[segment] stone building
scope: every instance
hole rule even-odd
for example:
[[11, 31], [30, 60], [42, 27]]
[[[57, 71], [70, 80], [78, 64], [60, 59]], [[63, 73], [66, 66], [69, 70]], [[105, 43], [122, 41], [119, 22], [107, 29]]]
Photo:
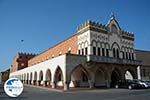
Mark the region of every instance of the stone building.
[[[23, 83], [36, 85], [43, 86], [47, 86], [52, 88], [63, 87], [66, 91], [71, 87], [87, 87], [91, 88], [104, 86], [110, 88], [108, 87], [114, 86], [119, 79], [132, 79], [140, 77], [139, 72], [139, 66], [141, 65], [141, 61], [136, 60], [136, 56], [134, 48], [134, 34], [130, 32], [124, 31], [119, 25], [113, 14], [106, 25], [93, 21], [89, 20], [82, 24], [78, 27], [76, 33], [71, 36], [63, 41], [59, 43], [37, 55], [27, 60], [27, 65], [20, 69], [20, 65], [12, 64], [12, 72], [10, 73], [10, 77], [17, 77], [24, 82]], [[21, 62], [15, 59], [14, 59], [13, 62]]]
[[140, 50], [135, 50], [136, 55], [138, 60], [141, 60], [142, 62], [142, 66], [140, 68], [141, 79], [144, 80], [150, 80], [150, 51]]

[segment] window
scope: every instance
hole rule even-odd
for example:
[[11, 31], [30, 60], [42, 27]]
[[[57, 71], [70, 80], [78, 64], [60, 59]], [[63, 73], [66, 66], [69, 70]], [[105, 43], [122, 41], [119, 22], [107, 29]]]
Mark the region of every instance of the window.
[[122, 58], [125, 59], [125, 54], [126, 53], [122, 52]]
[[79, 49], [78, 52], [79, 56], [81, 53]]
[[101, 54], [101, 51], [99, 47], [98, 48], [98, 56], [102, 55]]
[[109, 51], [110, 50], [106, 49], [106, 56], [109, 57]]
[[68, 52], [70, 55], [71, 51], [71, 50], [69, 50]]
[[88, 48], [86, 46], [85, 51], [85, 55], [89, 54], [88, 53]]
[[111, 27], [111, 32], [116, 33], [117, 33], [117, 29], [116, 25], [113, 24]]
[[115, 59], [116, 55], [116, 51], [114, 47], [113, 49], [113, 56]]
[[132, 60], [134, 60], [134, 53], [132, 53]]
[[131, 54], [129, 52], [129, 60], [131, 60]]
[[96, 55], [96, 47], [93, 47], [93, 55]]
[[82, 49], [82, 55], [84, 55], [84, 49]]
[[102, 56], [105, 56], [105, 50], [106, 49], [102, 48]]
[[116, 53], [116, 58], [119, 58], [119, 50], [117, 48]]
[[126, 51], [126, 59], [128, 59], [128, 53]]

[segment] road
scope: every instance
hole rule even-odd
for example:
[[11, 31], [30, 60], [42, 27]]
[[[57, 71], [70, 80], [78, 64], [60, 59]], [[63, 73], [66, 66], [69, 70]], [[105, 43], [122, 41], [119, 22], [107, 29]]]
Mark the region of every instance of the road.
[[0, 89], [0, 100], [33, 100], [135, 100], [150, 100], [150, 89], [140, 89], [136, 90], [120, 89], [96, 89], [90, 90], [86, 89], [82, 90], [74, 90], [65, 92], [59, 91], [57, 91], [41, 87], [39, 88], [40, 87], [25, 86], [24, 89], [23, 93], [18, 97], [16, 98], [11, 98], [7, 96], [3, 90], [3, 86], [1, 84]]

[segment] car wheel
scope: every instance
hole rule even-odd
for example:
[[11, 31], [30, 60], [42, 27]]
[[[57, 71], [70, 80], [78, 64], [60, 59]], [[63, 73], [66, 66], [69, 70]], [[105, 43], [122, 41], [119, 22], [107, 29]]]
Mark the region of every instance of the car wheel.
[[128, 89], [130, 89], [131, 91], [132, 87], [131, 84], [130, 86], [129, 84]]
[[120, 87], [117, 85], [115, 85], [115, 88], [118, 89]]

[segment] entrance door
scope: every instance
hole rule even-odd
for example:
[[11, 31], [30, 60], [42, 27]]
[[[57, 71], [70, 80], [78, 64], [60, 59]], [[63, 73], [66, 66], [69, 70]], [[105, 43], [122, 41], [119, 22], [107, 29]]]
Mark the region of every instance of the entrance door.
[[115, 87], [115, 86], [120, 79], [121, 79], [119, 73], [118, 72], [114, 70], [111, 75], [111, 87]]

